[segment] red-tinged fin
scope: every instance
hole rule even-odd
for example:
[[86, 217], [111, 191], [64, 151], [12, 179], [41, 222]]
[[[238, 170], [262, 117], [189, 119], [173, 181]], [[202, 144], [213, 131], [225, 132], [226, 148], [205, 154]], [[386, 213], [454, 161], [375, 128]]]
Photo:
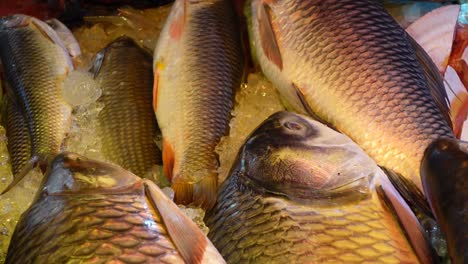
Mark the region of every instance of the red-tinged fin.
[[211, 175], [206, 175], [201, 181], [194, 183], [188, 183], [180, 181], [174, 180], [172, 186], [175, 194], [174, 201], [179, 204], [198, 206], [206, 210], [212, 208], [216, 202], [217, 194], [217, 174], [213, 174]]
[[261, 0], [258, 6], [257, 14], [259, 29], [259, 35], [262, 49], [266, 57], [273, 63], [281, 70], [283, 69], [283, 64], [281, 54], [273, 28], [272, 21], [271, 12], [270, 8], [267, 4], [262, 1]]
[[447, 248], [453, 264], [465, 263], [468, 258], [468, 225], [466, 222], [468, 218], [468, 187], [467, 183], [468, 177], [468, 143], [451, 139], [437, 139], [426, 149], [421, 166], [421, 177], [424, 191], [428, 199], [432, 209], [438, 221], [447, 241]]
[[181, 37], [186, 24], [187, 6], [187, 0], [176, 0], [173, 7], [171, 12], [175, 12], [169, 28], [169, 34], [171, 38], [175, 40], [179, 40]]
[[175, 159], [174, 152], [172, 145], [163, 137], [162, 144], [162, 151], [164, 173], [170, 182], [172, 180], [174, 164]]
[[44, 163], [43, 161], [42, 163], [38, 156], [33, 156], [20, 171], [17, 175], [14, 175], [14, 179], [13, 180], [7, 187], [7, 188], [0, 193], [0, 195], [2, 195], [6, 193], [18, 184], [27, 174], [37, 166], [41, 164], [45, 164]]
[[438, 257], [431, 244], [418, 220], [404, 200], [386, 177], [381, 177], [381, 185], [376, 188], [377, 193], [386, 206], [392, 213], [400, 225], [405, 235], [421, 263], [438, 263]]
[[468, 52], [468, 24], [457, 23], [455, 34], [455, 39], [453, 43], [452, 53], [451, 53], [449, 61], [449, 65], [453, 67], [456, 71], [460, 79], [466, 88], [468, 89], [468, 56], [466, 55]]
[[199, 228], [184, 214], [180, 210], [174, 202], [169, 199], [154, 183], [148, 180], [144, 180], [146, 196], [152, 205], [160, 214], [170, 236], [177, 249], [186, 263], [225, 263], [222, 257], [217, 251], [212, 244]]
[[455, 136], [456, 136], [459, 140], [462, 134], [462, 130], [464, 122], [467, 120], [468, 114], [468, 98], [465, 98], [465, 99], [463, 103], [457, 112], [454, 118], [454, 128], [453, 128]]
[[155, 113], [157, 110], [157, 106], [159, 83], [159, 72], [157, 68], [154, 71], [154, 75], [153, 92], [153, 109]]
[[440, 110], [441, 113], [449, 126], [452, 128], [452, 124], [450, 114], [449, 102], [448, 98], [443, 81], [442, 77], [437, 67], [429, 56], [421, 46], [408, 34], [406, 34], [409, 41], [413, 47], [417, 58], [422, 66], [423, 72], [428, 82], [429, 90], [432, 97], [436, 105]]

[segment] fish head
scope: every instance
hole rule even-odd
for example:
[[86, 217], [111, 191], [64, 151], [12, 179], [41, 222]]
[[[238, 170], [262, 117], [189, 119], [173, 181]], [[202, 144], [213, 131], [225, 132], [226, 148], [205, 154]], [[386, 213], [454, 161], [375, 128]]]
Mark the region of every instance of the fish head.
[[7, 16], [0, 18], [0, 30], [5, 30], [11, 28], [15, 28], [27, 26], [30, 23], [31, 19], [29, 16], [20, 14], [16, 14], [16, 15]]
[[51, 163], [45, 177], [42, 191], [47, 194], [62, 193], [75, 193], [89, 190], [94, 192], [121, 189], [133, 185], [141, 180], [139, 177], [131, 173], [116, 165], [100, 161], [90, 159], [84, 156], [75, 153], [65, 152], [56, 156]]
[[256, 188], [266, 192], [289, 197], [295, 200], [328, 200], [335, 197], [365, 197], [369, 195], [373, 187], [373, 179], [378, 167], [353, 141], [346, 136], [308, 117], [288, 112], [279, 112], [272, 115], [251, 134], [239, 153], [237, 167], [238, 174], [245, 179]]

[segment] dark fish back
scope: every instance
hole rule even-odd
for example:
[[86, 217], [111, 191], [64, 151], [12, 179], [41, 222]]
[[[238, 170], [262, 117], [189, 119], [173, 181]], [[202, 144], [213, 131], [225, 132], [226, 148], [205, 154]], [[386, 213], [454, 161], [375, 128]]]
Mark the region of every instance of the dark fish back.
[[102, 140], [102, 151], [106, 158], [142, 177], [150, 171], [153, 165], [162, 163], [161, 152], [155, 143], [155, 139], [160, 133], [152, 107], [152, 86], [153, 82], [152, 57], [140, 48], [130, 39], [123, 38], [112, 43], [103, 51], [104, 57], [96, 78], [103, 92], [99, 102], [104, 103], [104, 108], [99, 114], [99, 133]]

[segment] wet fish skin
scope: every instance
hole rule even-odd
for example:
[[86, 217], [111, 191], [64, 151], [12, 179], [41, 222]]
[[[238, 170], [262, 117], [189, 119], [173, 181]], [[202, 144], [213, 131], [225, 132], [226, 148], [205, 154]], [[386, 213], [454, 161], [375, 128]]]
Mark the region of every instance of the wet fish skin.
[[10, 154], [13, 175], [18, 175], [21, 171], [21, 169], [25, 167], [31, 157], [31, 139], [28, 130], [28, 126], [22, 113], [19, 107], [15, 102], [8, 98], [4, 101], [7, 105], [6, 106], [6, 120], [4, 121], [2, 120], [6, 129], [6, 133], [8, 141], [7, 147]]
[[213, 204], [216, 198], [218, 161], [214, 150], [220, 139], [227, 132], [233, 103], [234, 91], [240, 84], [243, 73], [243, 57], [236, 17], [232, 3], [226, 0], [211, 0], [199, 1], [177, 0], [174, 4], [156, 46], [153, 65], [155, 73], [154, 96], [154, 108], [163, 138], [163, 163], [166, 175], [171, 180], [177, 203], [201, 205], [206, 208]]
[[29, 134], [31, 139], [31, 156], [43, 161], [50, 159], [59, 152], [61, 145], [70, 125], [71, 108], [61, 95], [63, 83], [73, 68], [69, 55], [58, 37], [52, 29], [43, 22], [31, 17], [20, 15], [0, 19], [0, 55], [9, 87], [8, 95], [18, 106], [28, 125]]
[[[344, 0], [271, 1], [253, 0], [249, 7], [252, 14], [251, 35], [253, 46], [263, 72], [275, 84], [286, 99], [297, 109], [303, 113], [313, 113], [321, 119], [352, 138], [356, 142], [380, 165], [396, 172], [411, 180], [421, 189], [420, 166], [424, 151], [434, 139], [442, 137], [452, 138], [451, 125], [442, 91], [443, 86], [436, 71], [432, 71], [431, 62], [424, 58], [424, 54], [408, 37], [402, 28], [398, 25], [377, 0], [366, 0], [362, 1]], [[422, 66], [420, 61], [425, 61], [427, 65]]]
[[152, 86], [153, 82], [152, 63], [152, 57], [147, 51], [143, 50], [131, 39], [124, 37], [113, 42], [100, 52], [96, 67], [95, 78], [102, 90], [102, 94], [98, 101], [105, 105], [98, 117], [98, 133], [102, 141], [102, 152], [106, 158], [141, 177], [145, 177], [150, 172], [153, 166], [162, 164], [161, 152], [155, 143], [156, 136], [160, 134], [155, 115], [152, 108]]
[[422, 180], [425, 193], [438, 222], [439, 222], [447, 242], [447, 247], [452, 263], [458, 264], [465, 263], [468, 258], [468, 225], [465, 223], [468, 218], [468, 191], [466, 181], [468, 178], [468, 143], [459, 144], [456, 140], [441, 139], [433, 142], [426, 151], [422, 164]]
[[[209, 241], [204, 242], [202, 256], [185, 258], [176, 241], [180, 242], [180, 238], [173, 235], [168, 225], [172, 216], [163, 215], [161, 210], [177, 215], [175, 224], [182, 223], [189, 229], [196, 225], [191, 222], [187, 224], [187, 219], [177, 208], [152, 182], [143, 180], [118, 166], [94, 160], [72, 153], [62, 153], [55, 158], [36, 198], [32, 205], [22, 216], [15, 230], [8, 252], [6, 263], [106, 263], [114, 261], [120, 263], [224, 263], [219, 255]], [[201, 234], [202, 241], [207, 238], [199, 230], [192, 231], [191, 241], [195, 243], [201, 242], [193, 234]], [[187, 252], [197, 253], [186, 248]], [[173, 205], [164, 209], [169, 203]], [[154, 200], [155, 196], [161, 199]], [[166, 209], [175, 209], [173, 212]]]
[[[242, 148], [227, 180], [221, 185], [216, 205], [206, 213], [205, 221], [210, 230], [208, 236], [229, 263], [385, 263], [389, 262], [402, 263], [419, 263], [415, 253], [388, 207], [376, 191], [386, 184], [382, 174], [375, 173], [377, 168], [374, 162], [348, 138], [335, 132], [321, 124], [299, 115], [285, 112], [280, 112], [273, 115], [251, 134]], [[417, 221], [413, 214], [412, 220]], [[411, 214], [410, 209], [405, 210]]]

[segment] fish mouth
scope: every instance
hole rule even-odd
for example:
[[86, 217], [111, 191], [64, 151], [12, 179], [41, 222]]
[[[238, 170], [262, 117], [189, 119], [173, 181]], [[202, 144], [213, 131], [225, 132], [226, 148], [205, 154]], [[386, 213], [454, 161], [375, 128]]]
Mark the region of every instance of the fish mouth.
[[26, 15], [18, 14], [16, 15], [9, 16], [2, 18], [0, 18], [0, 30], [3, 30], [13, 28], [19, 28], [27, 26], [31, 21], [31, 17], [30, 17]]

